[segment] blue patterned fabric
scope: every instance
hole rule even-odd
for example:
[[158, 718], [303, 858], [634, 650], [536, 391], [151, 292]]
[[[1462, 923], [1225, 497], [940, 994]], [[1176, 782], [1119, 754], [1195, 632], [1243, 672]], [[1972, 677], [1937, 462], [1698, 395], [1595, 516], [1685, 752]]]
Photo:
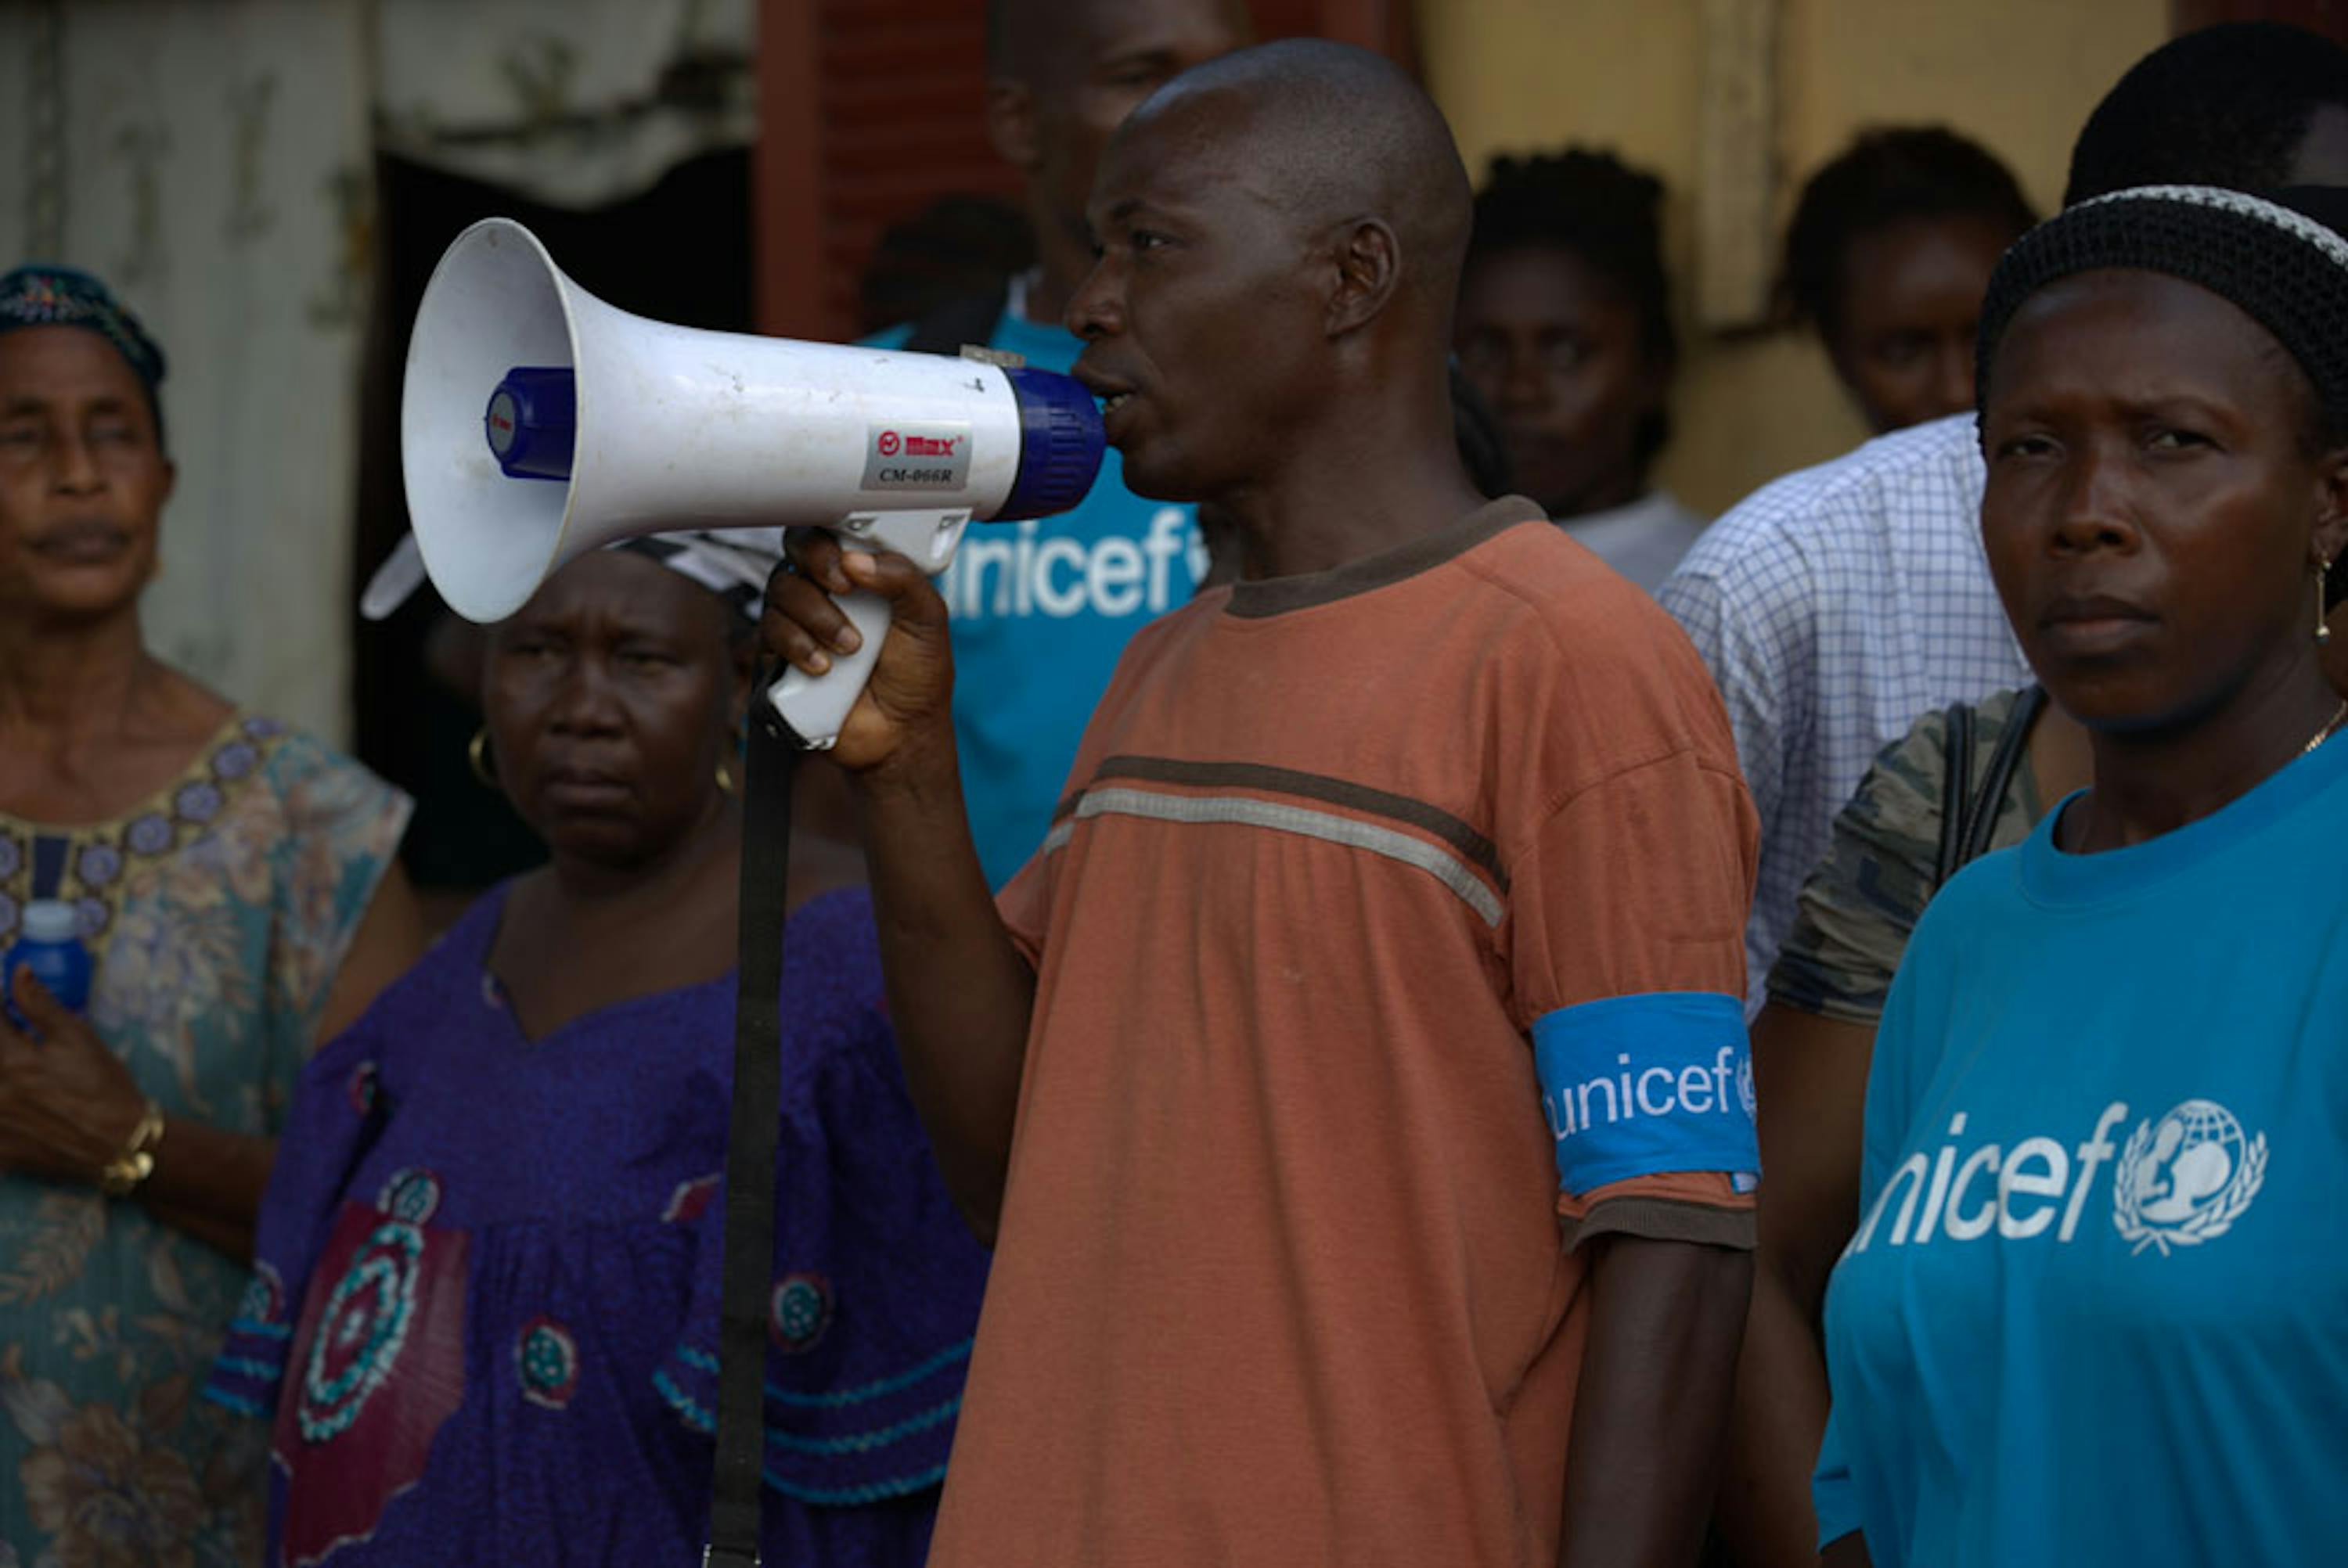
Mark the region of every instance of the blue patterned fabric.
[[0, 333], [29, 327], [57, 325], [78, 327], [98, 333], [119, 352], [151, 393], [165, 374], [166, 360], [161, 350], [133, 314], [118, 302], [100, 280], [77, 269], [53, 265], [28, 265], [17, 267], [0, 278]]
[[[484, 964], [505, 902], [502, 888], [488, 897], [310, 1068], [259, 1225], [260, 1278], [205, 1390], [215, 1402], [274, 1411], [271, 1563], [691, 1563], [704, 1540], [712, 1457], [734, 978], [618, 1002], [534, 1040], [524, 1037]], [[816, 899], [791, 917], [786, 948], [784, 1073], [767, 1410], [767, 1562], [912, 1566], [922, 1561], [953, 1432], [987, 1259], [952, 1210], [902, 1083], [884, 1012], [869, 899], [860, 889]]]
[[[279, 1134], [337, 970], [407, 822], [408, 801], [359, 765], [265, 719], [240, 716], [226, 723], [181, 776], [121, 818], [63, 829], [0, 815], [0, 948], [12, 940], [25, 900], [57, 897], [75, 904], [97, 968], [88, 1015], [98, 1032], [168, 1114], [258, 1137]], [[0, 1568], [153, 1563], [213, 1568], [258, 1559], [266, 1433], [262, 1425], [194, 1399], [250, 1275], [245, 1266], [157, 1219], [142, 1205], [17, 1173], [0, 1173]]]
[[1837, 460], [1775, 481], [1733, 508], [1704, 533], [1658, 595], [1702, 653], [1724, 697], [1763, 830], [1756, 898], [1747, 930], [1748, 1011], [1759, 1008], [1773, 960], [1791, 927], [1798, 889], [1828, 847], [1831, 825], [1879, 752], [1927, 712], [2034, 680], [1998, 600], [1978, 531], [1985, 473], [1970, 413], [1879, 437]]

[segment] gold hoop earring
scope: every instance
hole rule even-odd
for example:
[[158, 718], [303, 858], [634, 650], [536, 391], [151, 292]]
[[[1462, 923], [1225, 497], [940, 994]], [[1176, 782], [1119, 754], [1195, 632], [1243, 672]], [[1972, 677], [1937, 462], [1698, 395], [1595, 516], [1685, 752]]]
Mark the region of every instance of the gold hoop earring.
[[2320, 560], [2314, 572], [2317, 617], [2314, 641], [2319, 647], [2329, 643], [2333, 634], [2328, 624], [2326, 600], [2326, 581], [2331, 564], [2329, 560]]
[[747, 743], [747, 724], [730, 730], [716, 766], [716, 782], [722, 794], [738, 794], [738, 776], [729, 764], [730, 760], [737, 760], [746, 756]]
[[489, 755], [489, 738], [485, 725], [476, 731], [467, 746], [467, 753], [471, 773], [481, 785], [493, 791], [499, 790], [500, 786]]

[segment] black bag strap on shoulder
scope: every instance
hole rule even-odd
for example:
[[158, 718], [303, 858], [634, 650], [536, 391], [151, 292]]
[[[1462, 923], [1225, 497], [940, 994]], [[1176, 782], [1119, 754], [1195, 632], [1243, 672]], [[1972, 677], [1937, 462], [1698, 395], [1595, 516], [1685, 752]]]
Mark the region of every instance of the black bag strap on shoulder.
[[1957, 704], [1949, 711], [1941, 826], [1936, 866], [1935, 892], [1965, 866], [1987, 852], [2006, 795], [2020, 765], [2031, 734], [2048, 701], [2044, 687], [2034, 683], [2018, 695], [2000, 738], [1978, 783], [1970, 778], [1975, 711], [1968, 704]]
[[1970, 704], [1959, 702], [1946, 711], [1944, 725], [1944, 774], [1942, 784], [1940, 834], [1935, 863], [1933, 891], [1945, 885], [1961, 865], [1961, 847], [1966, 832], [1965, 813], [1972, 792], [1971, 779], [1973, 710]]
[[916, 321], [903, 351], [957, 356], [965, 344], [985, 345], [989, 343], [1008, 302], [1007, 286], [999, 286], [992, 292], [958, 296], [940, 303]]
[[725, 1173], [724, 1245], [711, 1516], [704, 1568], [758, 1568], [764, 1460], [764, 1399], [769, 1290], [772, 1274], [780, 1082], [780, 1009], [792, 786], [798, 754], [796, 743], [763, 694], [763, 681], [749, 722], [744, 783], [745, 814], [740, 860], [736, 1011], [730, 1127]]
[[1960, 867], [1987, 852], [1996, 822], [2031, 734], [2047, 702], [2044, 687], [2034, 683], [2019, 694], [2009, 714], [2007, 725], [1980, 782], [1970, 807], [1965, 834], [1959, 845]]

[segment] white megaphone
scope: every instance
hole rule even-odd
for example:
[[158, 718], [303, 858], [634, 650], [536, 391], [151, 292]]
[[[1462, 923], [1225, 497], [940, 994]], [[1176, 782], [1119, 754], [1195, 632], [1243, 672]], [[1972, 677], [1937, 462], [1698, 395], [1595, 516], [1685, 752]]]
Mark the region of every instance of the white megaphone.
[[[967, 522], [1041, 517], [1076, 506], [1089, 489], [1102, 456], [1102, 420], [1093, 397], [1071, 377], [980, 361], [692, 330], [617, 311], [574, 284], [522, 225], [495, 218], [467, 228], [442, 257], [423, 295], [407, 361], [400, 421], [407, 506], [426, 571], [449, 607], [476, 622], [501, 620], [520, 609], [550, 573], [585, 551], [639, 535], [679, 528], [827, 527], [850, 548], [897, 550], [933, 575], [946, 569]], [[829, 747], [865, 682], [888, 630], [886, 601], [860, 591], [840, 600], [863, 643], [820, 678], [790, 670], [768, 692], [784, 721], [809, 748]]]

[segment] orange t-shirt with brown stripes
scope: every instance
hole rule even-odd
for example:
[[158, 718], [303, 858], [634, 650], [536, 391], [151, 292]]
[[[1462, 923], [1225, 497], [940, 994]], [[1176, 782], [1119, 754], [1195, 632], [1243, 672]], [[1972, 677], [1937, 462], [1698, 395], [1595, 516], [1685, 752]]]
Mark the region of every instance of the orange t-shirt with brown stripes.
[[[1746, 1157], [1673, 1166], [1670, 1118], [1628, 1119], [1667, 1100], [1698, 1132], [1751, 1127], [1726, 1075], [1742, 1059], [1743, 933], [1757, 834], [1722, 706], [1694, 650], [1650, 600], [1515, 497], [1422, 540], [1334, 571], [1212, 591], [1136, 638], [1087, 733], [1051, 839], [1002, 896], [1004, 917], [1040, 970], [999, 1237], [931, 1562], [944, 1568], [1547, 1563], [1553, 1561], [1585, 1321], [1581, 1241], [1605, 1230], [1735, 1247], [1751, 1245]], [[1678, 1041], [1701, 1014], [1704, 1055], [1675, 1069], [1634, 1061], [1645, 1037]], [[1566, 1076], [1543, 1087], [1553, 1048]]]

